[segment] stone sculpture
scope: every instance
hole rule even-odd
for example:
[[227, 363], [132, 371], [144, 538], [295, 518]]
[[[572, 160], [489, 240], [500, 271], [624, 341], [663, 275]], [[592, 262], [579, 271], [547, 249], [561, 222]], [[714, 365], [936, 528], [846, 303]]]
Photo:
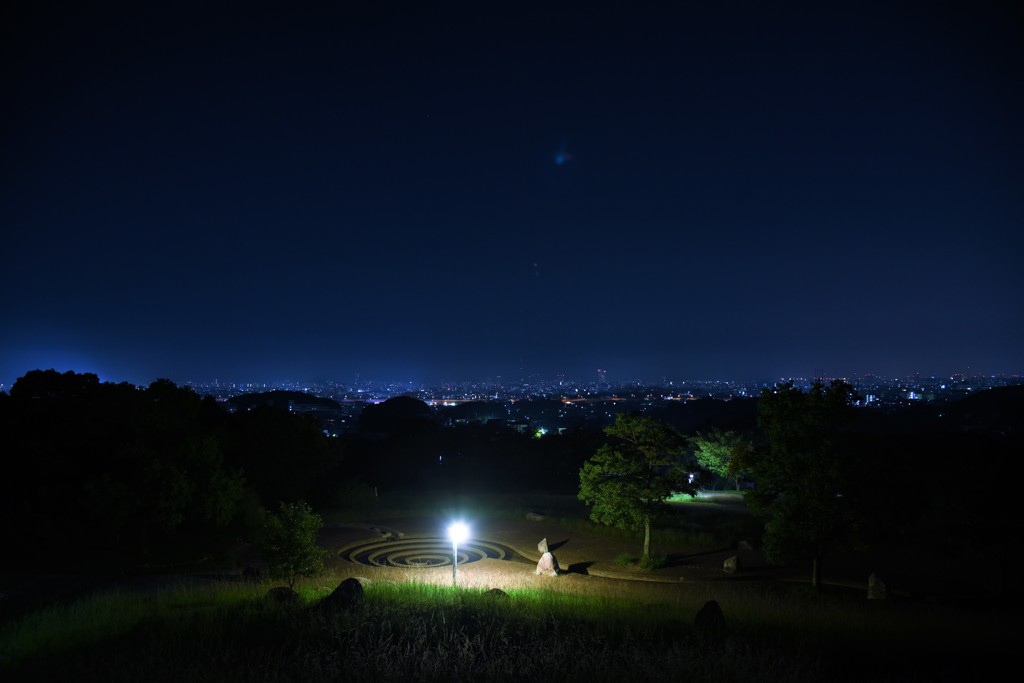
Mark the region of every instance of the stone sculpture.
[[545, 552], [541, 557], [535, 572], [536, 575], [551, 576], [553, 577], [558, 575], [559, 570], [557, 561], [551, 552]]

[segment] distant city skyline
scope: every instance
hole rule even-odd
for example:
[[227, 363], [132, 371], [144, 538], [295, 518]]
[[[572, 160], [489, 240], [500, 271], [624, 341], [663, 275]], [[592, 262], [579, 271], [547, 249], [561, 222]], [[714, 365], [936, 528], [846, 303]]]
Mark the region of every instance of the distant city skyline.
[[476, 384], [491, 384], [512, 387], [524, 384], [554, 386], [561, 382], [569, 386], [602, 385], [617, 387], [639, 384], [648, 386], [693, 383], [753, 384], [791, 380], [841, 379], [861, 381], [872, 378], [887, 380], [904, 380], [918, 378], [952, 379], [957, 378], [1005, 378], [1014, 379], [1024, 377], [1024, 372], [983, 372], [968, 368], [962, 371], [943, 372], [917, 372], [893, 374], [871, 372], [859, 373], [833, 373], [824, 368], [814, 368], [808, 372], [776, 375], [766, 374], [743, 376], [693, 376], [671, 375], [644, 376], [630, 375], [617, 376], [613, 373], [599, 373], [597, 367], [590, 375], [546, 374], [541, 373], [496, 375], [482, 375], [478, 377], [443, 377], [423, 379], [417, 377], [368, 373], [352, 373], [346, 376], [301, 377], [284, 374], [278, 376], [262, 376], [258, 373], [238, 377], [220, 373], [209, 377], [162, 374], [149, 377], [116, 375], [93, 367], [39, 367], [26, 369], [9, 380], [0, 377], [0, 386], [8, 391], [17, 379], [33, 369], [96, 374], [101, 381], [115, 383], [126, 382], [139, 386], [145, 386], [159, 379], [169, 380], [180, 386], [249, 386], [253, 389], [334, 385], [352, 388], [369, 385], [420, 388], [460, 387]]

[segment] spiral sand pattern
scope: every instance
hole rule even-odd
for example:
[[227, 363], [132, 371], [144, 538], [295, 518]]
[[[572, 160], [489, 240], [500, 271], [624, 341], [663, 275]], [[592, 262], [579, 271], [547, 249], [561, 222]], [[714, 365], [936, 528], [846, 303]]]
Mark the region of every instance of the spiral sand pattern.
[[[443, 537], [420, 537], [406, 537], [399, 539], [376, 539], [356, 542], [340, 550], [339, 557], [351, 562], [368, 566], [410, 568], [428, 568], [452, 566], [452, 543]], [[510, 560], [524, 562], [532, 562], [508, 546], [480, 539], [475, 539], [458, 545], [458, 564], [462, 565], [484, 559]]]

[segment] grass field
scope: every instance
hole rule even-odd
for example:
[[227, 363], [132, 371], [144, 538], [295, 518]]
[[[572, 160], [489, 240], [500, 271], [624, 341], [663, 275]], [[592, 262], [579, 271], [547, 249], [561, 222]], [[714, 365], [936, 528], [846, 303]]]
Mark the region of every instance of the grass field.
[[[416, 572], [380, 572], [363, 581], [366, 601], [360, 610], [333, 612], [318, 609], [319, 602], [348, 575], [333, 569], [322, 576], [300, 582], [298, 605], [278, 605], [264, 598], [273, 582], [249, 583], [238, 580], [166, 587], [156, 592], [114, 591], [89, 595], [22, 614], [0, 624], [0, 679], [7, 681], [215, 681], [512, 680], [552, 679], [566, 681], [954, 681], [981, 679], [997, 669], [1011, 652], [1013, 606], [990, 602], [951, 606], [920, 601], [871, 600], [843, 593], [818, 595], [802, 585], [760, 582], [655, 586], [634, 582], [569, 577], [553, 579], [550, 588], [509, 587], [497, 598], [480, 587], [461, 588], [419, 580]], [[566, 523], [585, 524], [570, 500], [489, 501], [487, 514], [516, 516], [540, 506]], [[727, 636], [709, 640], [694, 626], [697, 613], [710, 599], [717, 602], [726, 616]], [[696, 517], [710, 522], [719, 503], [703, 501]], [[725, 524], [739, 524], [729, 509], [718, 511]], [[409, 506], [393, 513], [410, 514]]]
[[361, 680], [521, 680], [550, 676], [565, 680], [816, 681], [899, 680], [951, 680], [950, 673], [986, 672], [1009, 644], [993, 626], [993, 610], [957, 611], [934, 605], [825, 599], [800, 590], [766, 591], [750, 585], [716, 597], [728, 619], [728, 637], [721, 642], [706, 643], [694, 626], [694, 616], [711, 594], [698, 588], [672, 605], [635, 601], [626, 589], [603, 596], [579, 596], [539, 590], [512, 590], [497, 598], [484, 591], [414, 583], [368, 582], [363, 609], [328, 614], [315, 608], [338, 577], [325, 576], [299, 585], [300, 603], [294, 606], [272, 604], [263, 597], [271, 584], [225, 583], [211, 587], [170, 589], [149, 596], [120, 592], [94, 596], [26, 615], [0, 628], [4, 680], [148, 681]]

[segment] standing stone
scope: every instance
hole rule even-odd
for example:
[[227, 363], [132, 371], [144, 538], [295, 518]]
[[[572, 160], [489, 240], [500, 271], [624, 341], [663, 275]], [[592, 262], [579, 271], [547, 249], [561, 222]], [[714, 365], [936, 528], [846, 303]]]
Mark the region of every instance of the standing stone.
[[321, 606], [326, 609], [347, 611], [356, 610], [362, 607], [364, 600], [364, 590], [362, 585], [358, 579], [350, 577], [341, 582], [335, 590], [321, 602]]
[[558, 575], [558, 564], [553, 554], [549, 552], [545, 552], [538, 563], [535, 573], [537, 575], [551, 576], [553, 577]]
[[720, 645], [725, 638], [726, 634], [726, 624], [724, 615], [717, 601], [709, 599], [697, 613], [694, 622], [695, 632], [703, 645]]
[[882, 580], [874, 573], [869, 576], [868, 583], [868, 599], [886, 599], [888, 596], [888, 591], [886, 586]]
[[539, 552], [544, 553], [549, 552], [549, 549], [546, 538], [543, 538], [538, 544], [537, 548]]

